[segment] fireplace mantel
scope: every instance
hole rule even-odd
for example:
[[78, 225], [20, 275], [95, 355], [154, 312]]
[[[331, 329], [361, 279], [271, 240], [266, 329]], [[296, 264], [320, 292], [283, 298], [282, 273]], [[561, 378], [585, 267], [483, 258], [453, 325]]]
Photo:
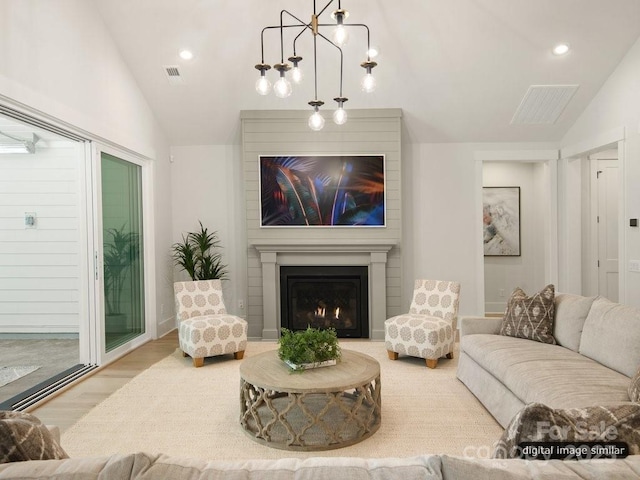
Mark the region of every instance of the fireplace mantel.
[[382, 252], [386, 253], [398, 244], [392, 240], [373, 240], [363, 241], [362, 239], [349, 241], [350, 240], [342, 240], [334, 242], [319, 242], [313, 241], [287, 240], [277, 239], [279, 240], [253, 242], [252, 246], [261, 253], [266, 252], [278, 252], [282, 253], [295, 252], [327, 252], [331, 253], [360, 252]]
[[369, 272], [369, 339], [384, 339], [384, 324], [387, 312], [387, 296], [386, 275], [387, 253], [399, 242], [392, 240], [371, 239], [341, 240], [335, 242], [290, 240], [277, 239], [279, 240], [263, 240], [252, 242], [251, 246], [259, 252], [262, 271], [263, 323], [262, 339], [279, 339], [280, 315], [279, 269], [281, 265], [367, 265]]

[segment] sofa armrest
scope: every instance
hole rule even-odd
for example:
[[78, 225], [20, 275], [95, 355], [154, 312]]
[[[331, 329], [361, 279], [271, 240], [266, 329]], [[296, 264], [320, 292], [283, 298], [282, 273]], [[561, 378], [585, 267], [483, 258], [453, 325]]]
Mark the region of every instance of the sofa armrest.
[[479, 317], [465, 316], [460, 318], [460, 337], [471, 334], [499, 334], [500, 329], [502, 322], [502, 318], [498, 317]]

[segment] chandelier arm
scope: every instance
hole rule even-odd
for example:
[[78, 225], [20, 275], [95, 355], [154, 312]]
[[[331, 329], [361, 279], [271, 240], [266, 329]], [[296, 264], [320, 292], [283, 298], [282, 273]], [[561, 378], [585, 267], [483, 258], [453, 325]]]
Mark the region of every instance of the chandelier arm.
[[311, 26], [307, 24], [294, 39], [293, 44], [293, 55], [296, 56], [296, 44], [299, 37], [305, 32], [307, 28], [311, 29]]
[[261, 45], [262, 63], [264, 63], [264, 34], [266, 30], [275, 29], [298, 28], [303, 27], [304, 29], [311, 28], [308, 24], [301, 23], [301, 25], [296, 24], [294, 25], [280, 25], [268, 26], [263, 28], [261, 34]]
[[[302, 26], [306, 28], [311, 28], [311, 26], [300, 19], [284, 8], [280, 13], [280, 35], [281, 57], [281, 63], [284, 63], [284, 28], [289, 27], [298, 27]], [[283, 17], [285, 13], [300, 23], [300, 25], [293, 25], [285, 26], [283, 23], [284, 20]]]
[[[281, 62], [284, 63], [283, 42], [283, 33], [282, 29], [290, 27], [304, 27], [301, 31], [295, 38], [293, 42], [293, 50], [294, 56], [296, 53], [295, 45], [297, 40], [302, 34], [307, 29], [313, 30], [310, 24], [306, 23], [285, 9], [283, 9], [280, 14], [281, 18], [281, 58]], [[299, 25], [282, 25], [283, 19], [283, 14], [287, 14], [295, 20], [299, 22]]]
[[[324, 7], [317, 15], [318, 17], [324, 13], [324, 11], [336, 0], [330, 0]], [[340, 0], [338, 2], [338, 9], [342, 8], [341, 7], [340, 4]], [[314, 1], [314, 16], [316, 11], [315, 6], [315, 0]]]
[[[315, 98], [316, 102], [318, 99], [317, 78], [317, 36], [315, 35], [313, 36], [314, 52], [314, 80]], [[315, 0], [314, 3], [315, 5]]]
[[[345, 23], [341, 25], [344, 27], [363, 27], [366, 29], [367, 33], [367, 60], [370, 60], [370, 56], [369, 52], [370, 48], [370, 31], [369, 27], [365, 24], [359, 24]], [[322, 27], [331, 27], [335, 25], [333, 24], [320, 24], [317, 26]]]
[[343, 97], [342, 84], [343, 86], [343, 59], [344, 57], [342, 48], [337, 45], [332, 41], [319, 32], [318, 35], [339, 50], [340, 54], [340, 89], [339, 87], [340, 92], [339, 97]]

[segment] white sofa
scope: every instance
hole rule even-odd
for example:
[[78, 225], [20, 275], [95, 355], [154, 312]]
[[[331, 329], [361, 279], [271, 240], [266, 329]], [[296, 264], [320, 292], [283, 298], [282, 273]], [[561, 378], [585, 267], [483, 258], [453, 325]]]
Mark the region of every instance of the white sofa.
[[640, 478], [640, 456], [631, 456], [626, 459], [610, 460], [566, 461], [556, 460], [544, 461], [473, 459], [443, 455], [429, 455], [407, 458], [389, 458], [369, 459], [345, 457], [314, 457], [306, 459], [285, 458], [276, 460], [211, 461], [138, 453], [134, 454], [78, 459], [25, 461], [0, 465], [0, 479], [121, 480], [129, 479], [142, 480], [219, 480], [223, 479], [236, 480], [367, 480], [457, 480], [590, 479], [600, 478], [623, 480]]
[[564, 409], [600, 405], [612, 405], [630, 401], [628, 391], [631, 378], [640, 367], [640, 309], [614, 303], [600, 297], [586, 297], [569, 294], [556, 294], [555, 299], [555, 313], [553, 331], [557, 346], [525, 339], [499, 335], [502, 318], [465, 317], [460, 320], [460, 354], [457, 376], [480, 401], [504, 428], [526, 404], [541, 403], [555, 409]]

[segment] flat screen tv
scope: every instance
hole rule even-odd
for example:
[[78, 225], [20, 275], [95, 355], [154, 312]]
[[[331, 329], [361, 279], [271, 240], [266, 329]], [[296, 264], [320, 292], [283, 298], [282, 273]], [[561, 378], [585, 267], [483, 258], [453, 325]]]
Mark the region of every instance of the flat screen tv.
[[385, 174], [384, 155], [297, 155], [295, 156], [259, 156], [261, 227], [385, 227]]

